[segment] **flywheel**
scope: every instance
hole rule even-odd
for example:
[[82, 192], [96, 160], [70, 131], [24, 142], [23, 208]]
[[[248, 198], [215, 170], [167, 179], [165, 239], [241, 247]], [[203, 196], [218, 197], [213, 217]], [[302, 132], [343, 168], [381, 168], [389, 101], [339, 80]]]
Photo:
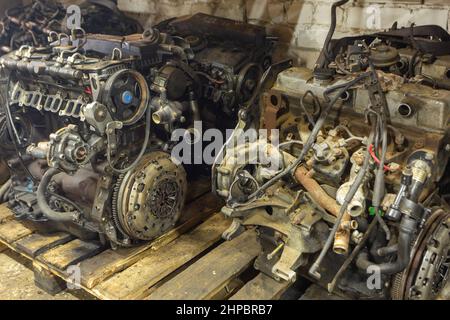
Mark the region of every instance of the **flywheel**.
[[170, 155], [163, 152], [153, 152], [143, 157], [138, 165], [124, 176], [119, 187], [117, 200], [117, 223], [120, 223], [119, 229], [123, 231], [131, 239], [148, 241], [154, 239], [174, 227], [180, 217], [186, 195], [187, 186], [186, 173], [184, 169], [181, 165], [177, 165], [170, 159]]
[[403, 273], [396, 275], [392, 292], [392, 298], [396, 300], [430, 300], [439, 299], [439, 296], [449, 281], [450, 275], [450, 214], [441, 209], [439, 209], [429, 218], [416, 243], [411, 262], [409, 266]]

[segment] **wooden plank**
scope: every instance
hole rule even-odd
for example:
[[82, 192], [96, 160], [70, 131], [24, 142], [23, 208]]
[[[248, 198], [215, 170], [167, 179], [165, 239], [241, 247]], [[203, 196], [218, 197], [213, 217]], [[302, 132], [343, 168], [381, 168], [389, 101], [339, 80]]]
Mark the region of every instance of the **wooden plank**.
[[260, 251], [260, 247], [256, 238], [256, 233], [252, 230], [248, 230], [236, 238], [219, 246], [190, 266], [172, 279], [163, 284], [150, 295], [147, 299], [164, 300], [172, 299], [177, 300], [191, 299], [194, 300], [205, 299], [209, 299], [215, 296], [229, 283], [247, 268], [253, 261]]
[[330, 293], [324, 288], [316, 284], [313, 284], [309, 286], [305, 292], [299, 299], [300, 300], [314, 301], [321, 300], [349, 300], [348, 298], [342, 297], [335, 294]]
[[0, 253], [1, 253], [6, 250], [9, 248], [5, 245], [1, 243], [0, 244]]
[[30, 257], [33, 258], [57, 246], [68, 242], [74, 239], [74, 236], [61, 232], [56, 233], [44, 235], [38, 233], [34, 233], [19, 240], [14, 243], [14, 245], [18, 251], [21, 251]]
[[153, 285], [197, 256], [215, 243], [220, 240], [222, 233], [230, 226], [230, 221], [219, 214], [216, 214], [194, 230], [187, 234], [181, 236], [174, 241], [168, 244], [159, 250], [153, 252], [141, 260], [97, 286], [93, 290], [97, 295], [110, 299], [141, 299], [148, 295], [148, 292]]
[[28, 226], [24, 221], [10, 220], [0, 225], [0, 239], [4, 240], [5, 242], [10, 243], [14, 242], [20, 239], [33, 233], [34, 229]]
[[133, 249], [123, 249], [113, 250], [109, 249], [91, 258], [85, 260], [80, 263], [81, 279], [81, 284], [90, 289], [116, 273], [126, 268], [144, 256], [145, 256], [145, 251], [141, 251], [141, 247]]
[[[440, 0], [426, 0], [426, 4], [428, 5], [433, 4], [439, 4], [437, 5], [447, 4], [446, 1]], [[423, 1], [425, 0], [421, 0]]]
[[37, 287], [41, 289], [50, 295], [54, 295], [61, 292], [67, 288], [66, 282], [62, 279], [34, 261], [33, 263], [34, 283]]
[[173, 241], [205, 220], [213, 213], [217, 211], [222, 206], [222, 202], [210, 193], [203, 196], [193, 203], [187, 206], [183, 213], [184, 216], [190, 217], [188, 220], [171, 230], [152, 242], [139, 247], [129, 249], [107, 250], [96, 256], [86, 260], [80, 263], [81, 275], [81, 281], [82, 285], [90, 289], [112, 276], [112, 275], [125, 269], [147, 255]]
[[239, 290], [245, 283], [244, 281], [239, 278], [233, 278], [219, 291], [218, 291], [212, 296], [208, 298], [211, 300], [227, 300]]
[[13, 212], [5, 205], [7, 204], [4, 204], [0, 205], [0, 224], [1, 224], [13, 218]]
[[[423, 2], [423, 0], [358, 0], [357, 3], [357, 4], [364, 5], [369, 5], [373, 3], [381, 4], [384, 3], [391, 3], [395, 2], [395, 4], [422, 4]], [[428, 4], [429, 3], [435, 0], [427, 0]], [[439, 0], [440, 3], [442, 3], [442, 0]], [[390, 26], [385, 26], [388, 27]]]
[[39, 256], [38, 256], [37, 260], [47, 265], [50, 265], [56, 268], [60, 271], [65, 271], [68, 266], [77, 264], [79, 262], [95, 255], [102, 251], [103, 247], [99, 244], [94, 242], [88, 242], [78, 239], [77, 239], [64, 244], [50, 250]]
[[279, 299], [285, 290], [287, 290], [291, 283], [286, 281], [277, 281], [267, 275], [263, 273], [259, 273], [256, 277], [247, 283], [234, 295], [229, 300], [274, 300]]
[[192, 229], [199, 224], [209, 218], [212, 213], [216, 213], [223, 206], [223, 202], [211, 193], [203, 196], [196, 201], [192, 203], [183, 211], [182, 216], [182, 221], [183, 221], [180, 225], [166, 233], [162, 236], [151, 243], [151, 250], [157, 250], [177, 238], [181, 235]]
[[180, 218], [180, 225], [199, 216], [199, 214], [206, 213], [218, 212], [222, 207], [224, 203], [221, 199], [211, 193], [209, 193], [200, 197], [196, 200], [185, 206]]
[[186, 203], [190, 203], [190, 202], [194, 201], [204, 195], [210, 193], [211, 189], [211, 179], [208, 177], [202, 177], [200, 178], [195, 180], [189, 184], [189, 191], [186, 196]]

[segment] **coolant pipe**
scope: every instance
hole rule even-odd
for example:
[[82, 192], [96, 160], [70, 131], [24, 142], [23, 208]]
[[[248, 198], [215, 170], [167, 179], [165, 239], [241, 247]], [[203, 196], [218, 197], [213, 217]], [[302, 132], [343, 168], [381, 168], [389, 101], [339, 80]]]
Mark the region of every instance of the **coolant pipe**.
[[340, 255], [346, 255], [349, 251], [349, 247], [350, 237], [351, 231], [357, 229], [357, 225], [356, 221], [352, 219], [347, 210], [343, 217], [339, 227], [334, 237], [333, 252]]
[[390, 262], [386, 263], [376, 264], [370, 261], [367, 251], [364, 251], [359, 254], [356, 260], [356, 264], [358, 268], [362, 270], [367, 271], [369, 267], [373, 267], [378, 269], [381, 274], [386, 274], [390, 275], [398, 273], [404, 270], [408, 265], [410, 261], [411, 247], [411, 243], [414, 234], [417, 228], [417, 221], [408, 217], [409, 216], [404, 216], [400, 224], [399, 229], [398, 249], [397, 254], [397, 258], [395, 262]]
[[48, 186], [53, 177], [60, 172], [59, 170], [54, 168], [50, 168], [43, 176], [39, 184], [36, 194], [37, 199], [37, 203], [43, 214], [50, 220], [60, 222], [72, 222], [73, 218], [77, 211], [67, 212], [59, 212], [52, 209], [48, 204], [45, 195]]
[[388, 211], [386, 213], [386, 218], [392, 221], [399, 221], [401, 218], [401, 213], [399, 209], [400, 204], [402, 200], [405, 196], [407, 196], [409, 186], [411, 185], [412, 179], [412, 171], [410, 167], [406, 167], [403, 171], [402, 175], [400, 188], [398, 193], [393, 203], [390, 207]]
[[[309, 269], [308, 273], [316, 279], [320, 279], [321, 275], [318, 271], [319, 268], [328, 251], [331, 247], [335, 236], [338, 230], [341, 226], [341, 222], [347, 211], [348, 206], [360, 185], [361, 185], [369, 167], [370, 163], [370, 154], [367, 152], [362, 166], [355, 179], [353, 184], [349, 190], [340, 209], [337, 219], [324, 245], [321, 250], [319, 255]], [[368, 139], [368, 145], [372, 144], [374, 137], [374, 126]]]
[[380, 247], [377, 251], [377, 255], [378, 255], [381, 257], [386, 256], [390, 254], [396, 253], [398, 250], [398, 243], [395, 244], [390, 246], [389, 246], [381, 248]]
[[[407, 267], [410, 262], [411, 247], [411, 243], [418, 226], [420, 218], [416, 213], [411, 216], [412, 209], [405, 212], [399, 209], [402, 216], [399, 228], [399, 235], [397, 249], [397, 258], [395, 262], [391, 262], [376, 264], [370, 261], [367, 252], [361, 252], [357, 258], [356, 263], [357, 267], [363, 270], [367, 270], [371, 266], [376, 267], [383, 274], [391, 275], [402, 271]], [[405, 195], [401, 196], [407, 200], [406, 204], [409, 206], [413, 205], [418, 206], [417, 202], [424, 188], [427, 179], [428, 169], [432, 169], [424, 162], [420, 160], [412, 164], [412, 174], [411, 185], [409, 186], [408, 199]], [[380, 248], [378, 251], [391, 253], [392, 248]], [[409, 182], [410, 178], [407, 174], [404, 174], [405, 177]]]
[[[331, 214], [336, 217], [339, 215], [340, 207], [336, 200], [329, 196], [317, 182], [317, 181], [311, 178], [306, 168], [299, 166], [295, 172], [295, 178], [308, 192], [312, 198], [319, 206], [323, 208]], [[343, 217], [339, 228], [335, 236], [333, 250], [338, 254], [346, 254], [349, 248], [350, 234], [350, 230], [356, 226], [354, 224], [352, 228], [351, 216], [346, 212]]]
[[295, 172], [295, 178], [310, 194], [312, 198], [317, 204], [336, 217], [339, 213], [340, 207], [336, 201], [336, 200], [329, 196], [318, 183], [317, 181], [311, 178], [306, 168], [299, 166]]
[[5, 196], [10, 188], [12, 184], [12, 181], [10, 177], [0, 188], [0, 204], [4, 202], [5, 200]]

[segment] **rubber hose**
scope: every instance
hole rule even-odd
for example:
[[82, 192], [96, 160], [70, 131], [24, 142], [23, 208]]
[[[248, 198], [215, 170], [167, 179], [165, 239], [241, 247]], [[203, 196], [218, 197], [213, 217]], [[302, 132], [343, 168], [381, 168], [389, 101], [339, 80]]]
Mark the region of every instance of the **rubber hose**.
[[330, 62], [331, 58], [330, 51], [329, 53], [330, 42], [334, 34], [336, 28], [337, 20], [337, 8], [347, 3], [350, 0], [343, 0], [333, 3], [331, 10], [331, 23], [330, 28], [326, 37], [324, 44], [324, 49], [325, 55], [327, 59], [324, 65], [320, 66], [323, 68], [326, 67], [326, 62]]
[[[326, 254], [331, 246], [334, 239], [336, 233], [347, 210], [348, 205], [353, 198], [355, 194], [362, 182], [369, 168], [370, 162], [371, 157], [368, 150], [363, 164], [348, 192], [340, 209], [340, 211], [335, 223], [327, 239], [325, 244], [320, 253], [318, 257], [309, 270], [309, 274], [316, 278], [320, 279], [320, 274], [317, 272]], [[368, 142], [368, 147], [372, 144], [374, 137], [374, 131], [372, 131], [369, 137]], [[375, 130], [375, 128], [372, 129]]]
[[5, 196], [12, 184], [12, 180], [10, 179], [8, 179], [0, 188], [0, 203], [2, 203], [6, 200], [4, 198]]
[[393, 245], [378, 249], [377, 252], [378, 255], [381, 256], [386, 256], [390, 254], [396, 253], [398, 250], [398, 243], [394, 244]]
[[398, 247], [397, 258], [395, 262], [391, 262], [378, 264], [375, 264], [369, 260], [368, 253], [365, 251], [359, 254], [356, 260], [356, 264], [359, 269], [366, 271], [370, 267], [377, 267], [380, 273], [390, 275], [398, 273], [404, 270], [408, 265], [410, 261], [411, 247], [411, 243], [412, 239], [417, 227], [417, 221], [414, 220], [406, 216], [404, 216], [400, 224], [399, 229]]
[[43, 176], [38, 187], [36, 194], [37, 199], [37, 203], [43, 214], [50, 220], [60, 222], [69, 222], [73, 221], [73, 217], [78, 211], [66, 212], [59, 212], [52, 209], [47, 202], [45, 194], [48, 186], [51, 180], [54, 176], [60, 172], [59, 170], [54, 168], [49, 168]]

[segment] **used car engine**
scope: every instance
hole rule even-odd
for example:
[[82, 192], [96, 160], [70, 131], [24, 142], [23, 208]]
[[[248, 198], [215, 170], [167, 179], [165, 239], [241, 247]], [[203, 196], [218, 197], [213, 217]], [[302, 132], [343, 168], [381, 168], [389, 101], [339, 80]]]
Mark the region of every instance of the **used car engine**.
[[[315, 70], [280, 65], [283, 71], [268, 72], [260, 84], [261, 98], [242, 108], [238, 128], [214, 167], [213, 189], [228, 202], [221, 212], [233, 219], [233, 224], [223, 237], [230, 240], [248, 227], [256, 227], [263, 250], [255, 262], [254, 267], [278, 280], [294, 281], [299, 274], [319, 284], [336, 294], [359, 299], [432, 299], [438, 296], [449, 275], [450, 259], [450, 215], [445, 193], [448, 158], [450, 154], [449, 133], [450, 100], [449, 81], [450, 35], [438, 26], [416, 26], [400, 29], [396, 26], [385, 32], [331, 41], [336, 23], [336, 8], [348, 1], [338, 1], [332, 8], [332, 25]], [[246, 133], [252, 130], [267, 129], [265, 136], [249, 143]]]
[[[187, 190], [187, 174], [185, 168], [172, 160], [170, 153], [176, 141], [171, 141], [171, 133], [178, 128], [191, 129], [196, 121], [206, 118], [213, 126], [220, 127], [235, 122], [238, 107], [253, 96], [260, 77], [270, 60], [274, 39], [267, 37], [264, 28], [206, 15], [197, 15], [168, 21], [141, 34], [118, 36], [84, 33], [82, 29], [74, 31], [71, 38], [58, 33], [50, 46], [42, 47], [25, 46], [2, 57], [1, 112], [1, 132], [2, 158], [6, 160], [11, 172], [10, 188], [4, 191], [1, 198], [6, 200], [17, 218], [31, 220], [48, 230], [67, 230], [82, 238], [100, 237], [103, 242], [110, 242], [114, 246], [128, 246], [157, 237], [175, 225], [179, 219]], [[215, 61], [214, 51], [223, 51], [223, 60]]]
[[[18, 5], [6, 10], [5, 16], [0, 22], [0, 53], [7, 53], [18, 49], [23, 45], [40, 46], [44, 46], [48, 44], [48, 36], [56, 32], [59, 33], [69, 33], [67, 26], [68, 15], [65, 7], [61, 4], [52, 0], [33, 0], [30, 4], [24, 5]], [[99, 33], [115, 35], [127, 35], [142, 32], [142, 28], [137, 21], [127, 17], [119, 11], [116, 4], [110, 0], [90, 0], [82, 3], [78, 6], [80, 17], [80, 26], [88, 33]]]

